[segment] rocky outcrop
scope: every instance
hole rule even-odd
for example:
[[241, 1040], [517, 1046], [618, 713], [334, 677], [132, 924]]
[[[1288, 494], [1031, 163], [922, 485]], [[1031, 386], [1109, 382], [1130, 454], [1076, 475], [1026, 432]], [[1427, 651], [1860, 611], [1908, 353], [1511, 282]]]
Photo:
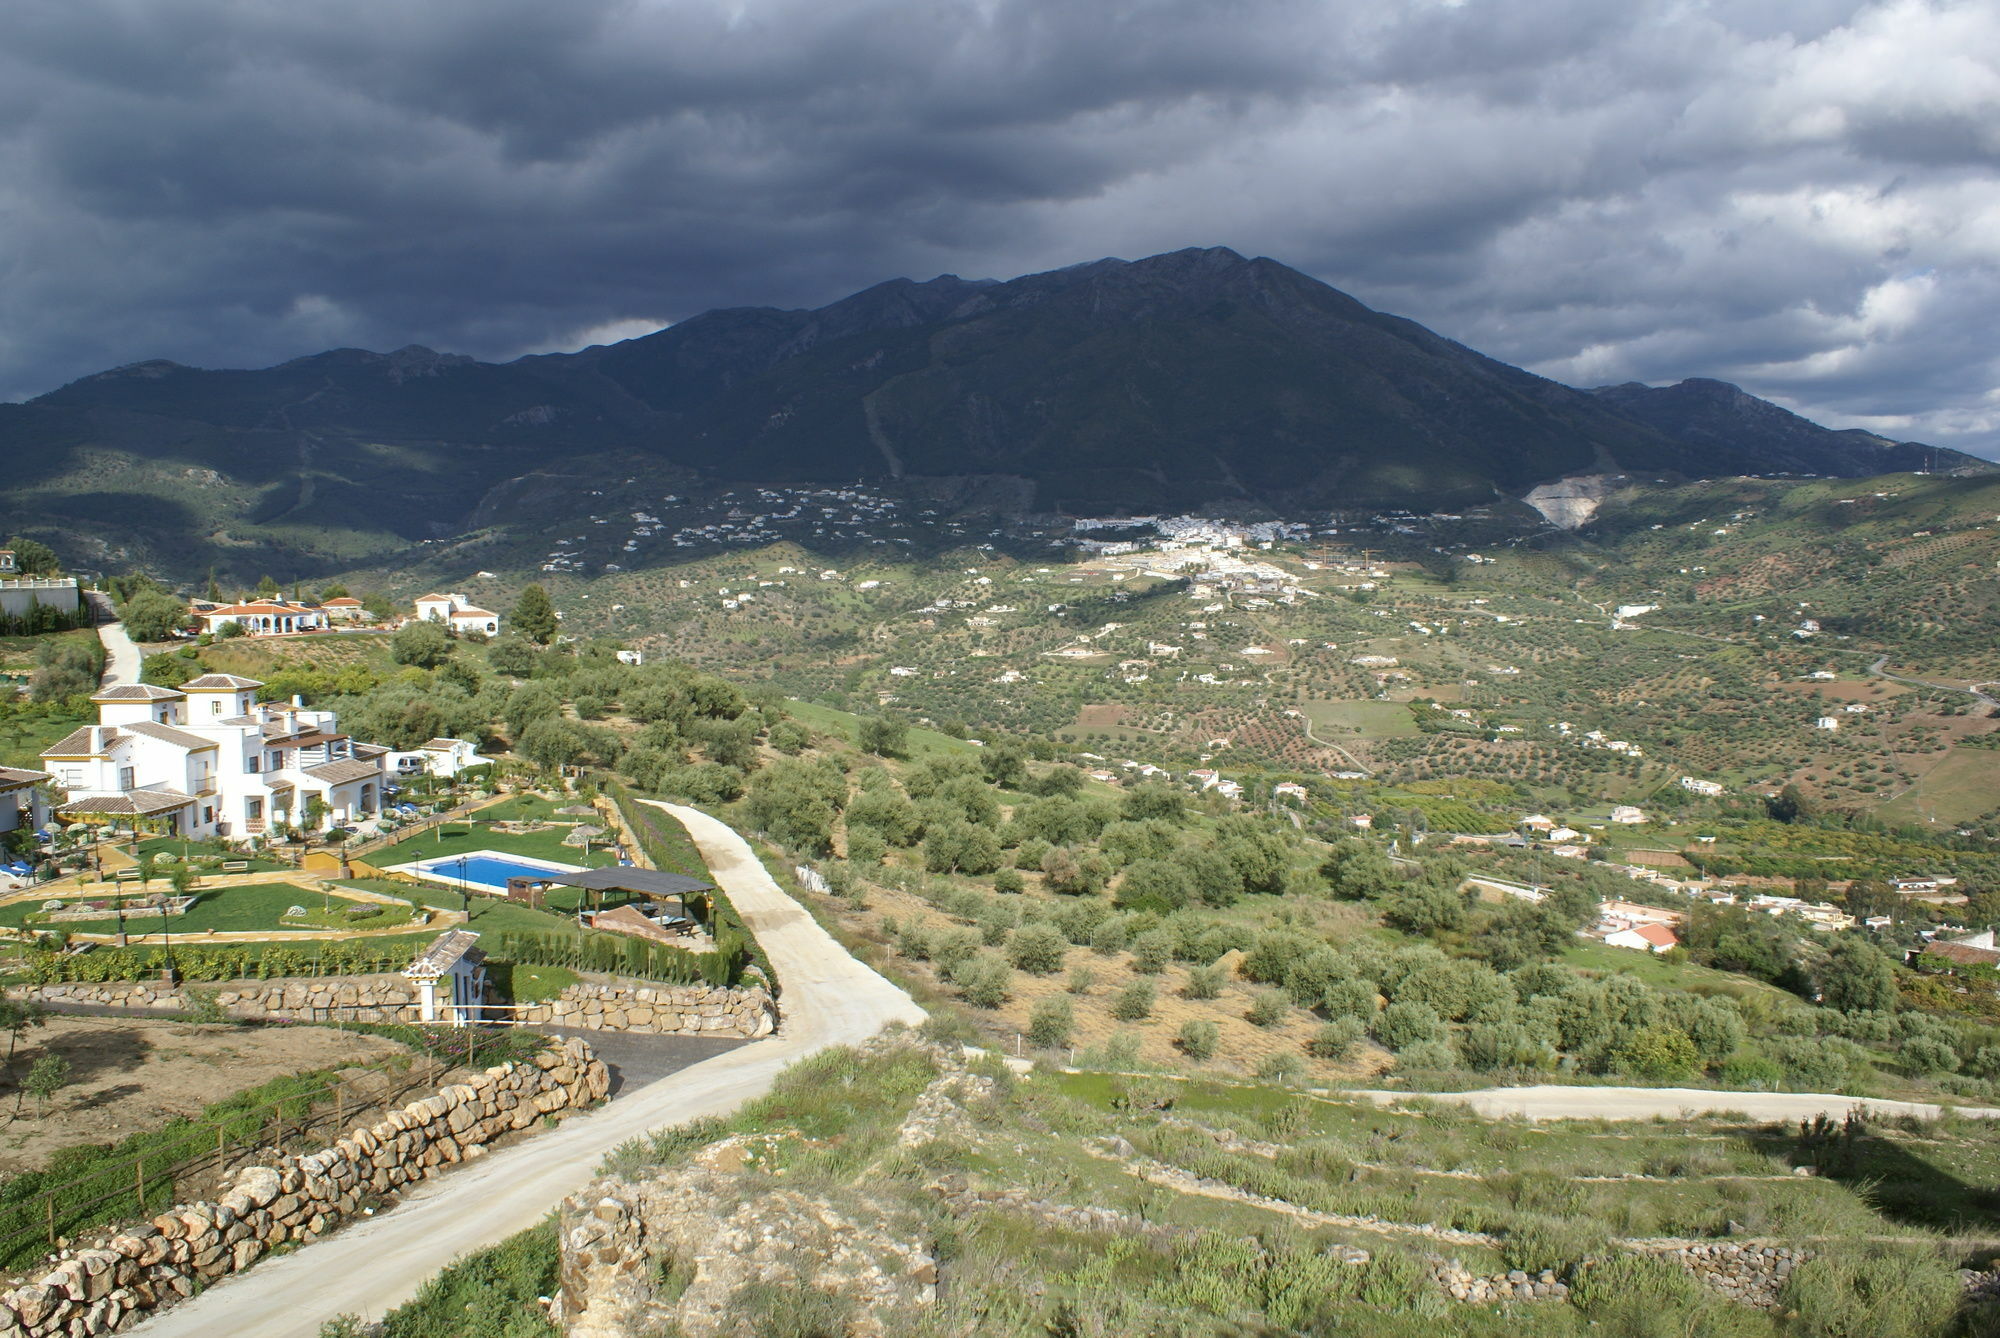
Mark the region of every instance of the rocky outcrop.
[[695, 1034], [754, 1038], [770, 1035], [777, 1029], [777, 1006], [766, 989], [705, 986], [643, 985], [620, 980], [586, 980], [565, 988], [557, 998], [545, 1004], [521, 1006], [515, 1013], [520, 1022], [584, 1029], [637, 1032], [647, 1034]]
[[[934, 1301], [938, 1273], [921, 1206], [909, 1196], [872, 1188], [873, 1174], [806, 1192], [784, 1182], [784, 1150], [798, 1144], [798, 1134], [782, 1131], [730, 1136], [701, 1148], [689, 1161], [639, 1178], [609, 1177], [564, 1203], [559, 1226], [560, 1286], [552, 1314], [569, 1338], [626, 1338], [639, 1333], [674, 1332], [689, 1338], [754, 1338], [766, 1329], [759, 1298], [788, 1298], [784, 1304], [824, 1307], [829, 1327], [854, 1336], [909, 1331], [921, 1309]], [[972, 1132], [958, 1103], [992, 1091], [991, 1080], [969, 1072], [958, 1051], [928, 1044], [907, 1033], [889, 1033], [869, 1046], [921, 1048], [940, 1069], [897, 1130], [891, 1145], [900, 1151]]]
[[561, 1111], [587, 1106], [603, 1098], [609, 1087], [609, 1072], [583, 1041], [571, 1037], [537, 1054], [531, 1061], [497, 1066], [349, 1131], [327, 1149], [241, 1170], [217, 1200], [179, 1206], [147, 1222], [123, 1228], [88, 1246], [64, 1251], [49, 1270], [0, 1295], [0, 1338], [68, 1338], [112, 1332], [252, 1264], [275, 1246], [311, 1242], [374, 1203], [457, 1162], [483, 1155], [487, 1143]]
[[676, 1332], [695, 1338], [755, 1332], [735, 1310], [748, 1287], [821, 1295], [845, 1312], [847, 1334], [885, 1334], [936, 1298], [937, 1261], [920, 1239], [919, 1223], [909, 1206], [862, 1191], [809, 1193], [771, 1186], [746, 1194], [739, 1166], [754, 1138], [729, 1138], [705, 1148], [692, 1164], [641, 1183], [603, 1182], [563, 1205], [560, 1316], [569, 1338], [623, 1338], [646, 1332]]
[[[193, 987], [232, 1017], [248, 1020], [270, 1019], [319, 1020], [336, 1015], [345, 1020], [365, 1022], [406, 1022], [414, 1018], [417, 995], [413, 983], [400, 974], [225, 981]], [[140, 981], [136, 982], [59, 983], [9, 991], [10, 997], [29, 997], [48, 1002], [159, 1010], [165, 1012], [188, 1010], [194, 1001], [189, 987]]]

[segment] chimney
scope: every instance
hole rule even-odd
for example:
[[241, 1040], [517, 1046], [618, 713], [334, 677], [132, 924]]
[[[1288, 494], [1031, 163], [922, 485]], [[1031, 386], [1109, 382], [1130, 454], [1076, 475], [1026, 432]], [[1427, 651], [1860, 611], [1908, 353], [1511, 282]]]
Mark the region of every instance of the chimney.
[[305, 703], [301, 694], [295, 694], [291, 699], [291, 704], [294, 709], [304, 709]]

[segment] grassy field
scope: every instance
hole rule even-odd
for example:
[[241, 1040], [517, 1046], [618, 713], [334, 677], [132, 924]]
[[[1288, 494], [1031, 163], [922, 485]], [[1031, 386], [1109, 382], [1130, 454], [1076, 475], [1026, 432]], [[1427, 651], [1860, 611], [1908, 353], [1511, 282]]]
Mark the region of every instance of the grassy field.
[[2000, 807], [2000, 749], [1962, 748], [1956, 749], [1907, 791], [1879, 809], [1879, 816], [1887, 823], [1966, 823]]
[[[788, 700], [785, 705], [794, 718], [810, 729], [838, 736], [851, 744], [855, 741], [860, 716], [854, 713], [812, 703]], [[916, 761], [935, 754], [974, 751], [977, 745], [924, 728], [912, 726], [908, 732], [905, 752]]]
[[91, 723], [92, 716], [72, 715], [35, 708], [22, 709], [0, 708], [0, 765], [41, 771], [40, 753], [51, 744], [84, 724]]
[[1304, 709], [1315, 727], [1323, 732], [1348, 730], [1369, 738], [1390, 738], [1413, 737], [1419, 733], [1409, 708], [1401, 702], [1364, 700], [1360, 701], [1318, 701], [1306, 703]]

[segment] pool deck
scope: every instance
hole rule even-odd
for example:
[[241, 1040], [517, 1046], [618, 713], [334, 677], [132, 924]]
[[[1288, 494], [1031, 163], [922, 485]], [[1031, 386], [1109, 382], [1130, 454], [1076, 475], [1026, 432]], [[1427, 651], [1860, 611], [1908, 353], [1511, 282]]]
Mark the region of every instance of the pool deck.
[[434, 856], [423, 860], [383, 866], [384, 872], [405, 875], [463, 892], [474, 892], [487, 895], [506, 892], [506, 884], [459, 878], [443, 871], [458, 866], [462, 860], [466, 862], [485, 860], [535, 872], [556, 874], [584, 872], [587, 866], [561, 863], [502, 851], [480, 850], [446, 857]]

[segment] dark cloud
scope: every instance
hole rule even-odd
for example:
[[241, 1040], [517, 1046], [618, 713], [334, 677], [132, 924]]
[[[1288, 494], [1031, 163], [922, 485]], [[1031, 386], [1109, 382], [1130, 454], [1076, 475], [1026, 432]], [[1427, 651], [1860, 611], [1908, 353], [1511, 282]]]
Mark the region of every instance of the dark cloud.
[[815, 305], [894, 274], [997, 275], [1204, 243], [1274, 256], [1483, 350], [1575, 383], [1725, 376], [1824, 419], [2000, 454], [2000, 370], [1989, 331], [2000, 275], [2000, 16], [1983, 0], [1771, 0], [1754, 6], [1674, 0], [1417, 0], [1393, 6], [1274, 0], [433, 0], [423, 5], [207, 0], [141, 7], [118, 0], [15, 0], [0, 22], [0, 394], [28, 395], [101, 367], [151, 356], [209, 365], [259, 365], [329, 346], [423, 343], [494, 358], [614, 336], [725, 304]]

